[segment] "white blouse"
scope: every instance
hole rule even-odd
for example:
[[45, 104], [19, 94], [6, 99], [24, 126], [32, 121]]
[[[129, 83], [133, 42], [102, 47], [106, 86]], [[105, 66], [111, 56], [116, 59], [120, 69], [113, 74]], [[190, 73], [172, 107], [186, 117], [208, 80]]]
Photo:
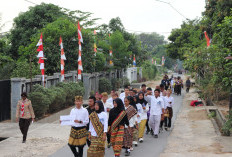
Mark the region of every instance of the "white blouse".
[[[73, 123], [73, 125], [71, 126], [77, 127], [81, 127], [86, 126], [89, 122], [89, 114], [87, 110], [88, 109], [86, 109], [82, 107], [79, 109], [75, 107], [75, 108], [72, 109], [70, 113], [70, 116], [74, 118]], [[74, 120], [82, 121], [82, 123], [75, 123]]]
[[[165, 99], [165, 109], [168, 107], [173, 107], [174, 102], [174, 98], [171, 96], [169, 97], [167, 96], [163, 99]], [[171, 101], [171, 105], [170, 103]]]
[[[101, 123], [102, 123], [104, 127], [104, 131], [106, 134], [108, 127], [108, 118], [106, 113], [104, 112], [100, 112], [102, 113], [97, 114]], [[89, 131], [89, 133], [90, 131], [92, 136], [97, 136], [97, 134], [90, 120]]]
[[145, 109], [143, 109], [143, 105], [145, 105], [146, 104], [144, 104], [141, 105], [140, 103], [141, 107], [141, 111], [139, 111], [139, 109], [137, 105], [138, 111], [139, 112], [141, 112], [140, 115], [140, 117], [138, 119], [140, 118], [140, 121], [146, 119], [147, 119], [147, 113], [149, 110], [149, 105], [148, 102], [145, 107]]

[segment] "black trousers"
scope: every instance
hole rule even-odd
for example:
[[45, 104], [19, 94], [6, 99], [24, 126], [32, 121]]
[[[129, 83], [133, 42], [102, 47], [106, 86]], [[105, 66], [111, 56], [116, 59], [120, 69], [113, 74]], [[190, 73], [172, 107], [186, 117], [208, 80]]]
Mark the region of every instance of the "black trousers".
[[[74, 155], [74, 157], [83, 157], [83, 151], [84, 145], [82, 146], [76, 146], [70, 145], [68, 144], [70, 148]], [[78, 147], [78, 151], [77, 153], [76, 147]]]
[[165, 125], [165, 127], [171, 128], [171, 119], [173, 118], [165, 117], [164, 121]]
[[111, 134], [107, 132], [107, 141], [109, 145], [110, 143]]
[[26, 141], [28, 131], [30, 124], [32, 120], [30, 117], [30, 119], [26, 119], [20, 118], [19, 120], [19, 124], [20, 130], [23, 135], [23, 141]]
[[149, 119], [147, 119], [146, 126], [147, 132], [150, 132], [151, 131], [148, 123]]

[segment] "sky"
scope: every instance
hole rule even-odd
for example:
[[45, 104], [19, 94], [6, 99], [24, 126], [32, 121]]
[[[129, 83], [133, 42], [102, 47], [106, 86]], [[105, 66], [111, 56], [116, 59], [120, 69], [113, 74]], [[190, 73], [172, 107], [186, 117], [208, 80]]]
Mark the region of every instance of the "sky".
[[[165, 36], [166, 40], [169, 35], [172, 29], [180, 28], [181, 23], [187, 19], [185, 18], [191, 19], [200, 18], [202, 13], [205, 9], [205, 0], [160, 0], [168, 3], [163, 3], [156, 0], [29, 0], [32, 2], [38, 4], [42, 2], [47, 3], [51, 3], [72, 10], [79, 10], [93, 13], [93, 18], [102, 18], [97, 22], [99, 25], [104, 23], [108, 24], [111, 18], [120, 17], [125, 28], [130, 32], [138, 33], [145, 32], [156, 32], [160, 34]], [[4, 24], [4, 26], [0, 32], [7, 32], [12, 28], [13, 24], [13, 19], [18, 16], [20, 12], [24, 12], [28, 11], [30, 6], [35, 6], [35, 4], [30, 3], [26, 0], [1, 0], [0, 11], [1, 21], [1, 25]], [[169, 3], [177, 10], [186, 17], [186, 18], [178, 14], [170, 5], [166, 4]]]

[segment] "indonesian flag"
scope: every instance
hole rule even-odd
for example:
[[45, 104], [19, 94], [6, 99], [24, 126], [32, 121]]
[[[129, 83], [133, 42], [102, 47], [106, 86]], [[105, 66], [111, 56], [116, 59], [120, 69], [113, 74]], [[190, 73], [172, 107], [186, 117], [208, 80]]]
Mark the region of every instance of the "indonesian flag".
[[136, 63], [135, 56], [134, 54], [133, 63], [133, 67], [136, 67]]
[[82, 64], [81, 53], [82, 50], [81, 43], [83, 43], [83, 41], [80, 25], [78, 20], [78, 32], [79, 46], [79, 53], [78, 57], [79, 55], [78, 60], [78, 80], [81, 80], [81, 74], [83, 70]]
[[154, 64], [154, 59], [152, 57], [152, 64]]
[[165, 59], [163, 55], [162, 58], [162, 66], [164, 66]]
[[208, 36], [206, 31], [204, 31], [205, 36], [207, 43], [207, 47], [211, 46], [210, 45], [210, 38]]
[[157, 65], [156, 58], [155, 60], [155, 65]]
[[64, 74], [64, 67], [65, 65], [64, 60], [66, 60], [66, 59], [63, 47], [62, 39], [60, 36], [59, 46], [60, 44], [61, 50], [61, 81], [62, 83], [65, 79]]
[[39, 58], [38, 64], [39, 62], [40, 65], [41, 72], [42, 78], [43, 83], [45, 81], [44, 74], [45, 76], [44, 67], [44, 59], [43, 46], [42, 37], [43, 39], [42, 34], [42, 32], [39, 40], [36, 46], [38, 46], [37, 51], [40, 53], [36, 56]]

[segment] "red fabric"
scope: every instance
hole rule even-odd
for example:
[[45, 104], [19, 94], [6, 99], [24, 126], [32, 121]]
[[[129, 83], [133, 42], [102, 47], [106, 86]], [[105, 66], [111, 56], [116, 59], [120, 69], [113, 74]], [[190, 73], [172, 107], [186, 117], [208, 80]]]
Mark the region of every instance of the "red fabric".
[[21, 108], [22, 116], [23, 118], [24, 114], [24, 104], [25, 102], [23, 100]]
[[195, 106], [195, 102], [198, 102], [198, 100], [193, 100], [192, 102], [191, 100], [190, 106]]
[[210, 45], [210, 40], [208, 36], [206, 31], [204, 31], [205, 36], [207, 43], [207, 47], [211, 46]]

